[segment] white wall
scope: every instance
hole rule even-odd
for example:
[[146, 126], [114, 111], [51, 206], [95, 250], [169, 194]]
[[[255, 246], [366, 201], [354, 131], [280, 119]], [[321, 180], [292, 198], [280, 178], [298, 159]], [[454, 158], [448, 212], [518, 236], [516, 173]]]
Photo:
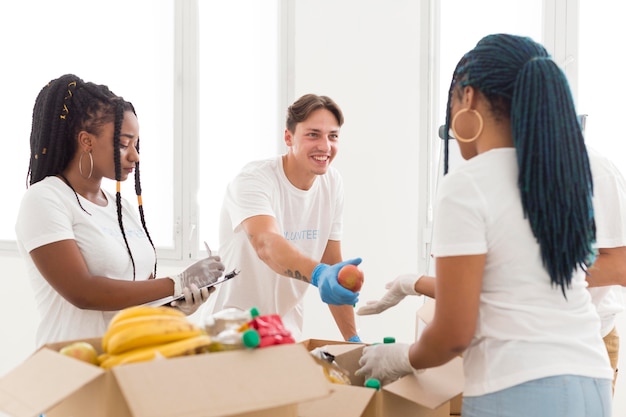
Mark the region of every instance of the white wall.
[[[419, 105], [421, 91], [419, 41], [419, 2], [398, 1], [388, 2], [319, 0], [296, 2], [295, 65], [295, 98], [308, 92], [330, 95], [342, 108], [346, 120], [340, 135], [339, 153], [334, 163], [344, 177], [346, 204], [342, 245], [344, 258], [361, 257], [366, 280], [359, 301], [377, 298], [384, 290], [384, 283], [405, 272], [417, 272], [420, 261], [420, 236], [417, 223], [427, 215], [420, 207], [419, 186], [427, 166], [420, 166]], [[368, 341], [382, 341], [383, 336], [394, 336], [399, 340], [412, 340], [414, 336], [414, 305], [408, 304], [391, 311], [383, 317], [359, 317], [361, 339]], [[340, 335], [325, 306], [320, 306], [319, 295], [313, 288], [309, 293], [305, 321], [305, 336], [338, 339]]]
[[[366, 280], [361, 296], [361, 302], [379, 297], [384, 292], [384, 283], [403, 272], [424, 272], [421, 229], [426, 217], [423, 198], [418, 193], [424, 189], [424, 173], [427, 167], [417, 162], [423, 159], [421, 115], [428, 110], [420, 107], [424, 74], [420, 66], [420, 2], [410, 1], [381, 2], [356, 0], [297, 0], [295, 12], [296, 23], [293, 92], [294, 98], [309, 92], [330, 95], [344, 110], [346, 121], [341, 133], [339, 154], [334, 165], [343, 173], [346, 191], [345, 231], [342, 244], [344, 257], [362, 257]], [[0, 332], [3, 342], [0, 346], [0, 375], [5, 374], [28, 355], [34, 347], [34, 333], [37, 319], [32, 294], [25, 277], [22, 263], [17, 255], [0, 256], [0, 269], [4, 277], [0, 281], [0, 293], [8, 296], [0, 306]], [[400, 341], [412, 341], [415, 335], [415, 312], [422, 299], [406, 300], [381, 316], [358, 317], [361, 338], [368, 342], [380, 341], [385, 336], [394, 336]], [[327, 309], [319, 300], [319, 294], [313, 289], [307, 294], [304, 337], [338, 339], [340, 335]], [[614, 416], [626, 416], [626, 395], [616, 395]], [[626, 335], [626, 319], [622, 313], [619, 326], [622, 335]], [[626, 382], [622, 376], [616, 392], [626, 393]], [[621, 363], [626, 365], [626, 343], [622, 343]], [[169, 266], [160, 264], [160, 271], [167, 274]]]

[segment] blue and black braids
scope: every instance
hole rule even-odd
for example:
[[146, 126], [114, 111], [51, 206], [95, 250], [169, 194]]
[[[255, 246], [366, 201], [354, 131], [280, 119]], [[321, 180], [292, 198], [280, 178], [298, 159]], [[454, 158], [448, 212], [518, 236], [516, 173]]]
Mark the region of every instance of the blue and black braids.
[[[121, 197], [119, 182], [121, 178], [120, 145], [121, 127], [125, 111], [136, 112], [131, 103], [116, 95], [106, 86], [84, 81], [75, 75], [67, 74], [49, 82], [38, 94], [33, 110], [32, 125], [30, 138], [31, 154], [27, 178], [27, 185], [32, 185], [49, 176], [60, 176], [74, 192], [79, 205], [86, 212], [72, 186], [62, 173], [75, 155], [78, 146], [76, 139], [78, 133], [83, 130], [95, 134], [106, 123], [114, 123], [114, 157], [117, 185], [116, 202], [119, 226], [133, 267], [133, 275], [135, 279], [135, 263], [123, 228]], [[139, 178], [139, 166], [137, 162], [135, 170], [135, 187], [140, 204], [139, 208], [142, 226], [153, 248], [155, 248], [146, 225], [141, 200]], [[153, 270], [156, 277], [156, 262]]]
[[540, 246], [543, 264], [550, 276], [552, 284], [560, 286], [563, 293], [570, 286], [573, 272], [579, 266], [585, 271], [593, 259], [593, 243], [595, 239], [595, 222], [592, 202], [593, 184], [588, 156], [568, 82], [563, 72], [551, 58], [543, 46], [526, 37], [503, 34], [485, 36], [473, 50], [464, 55], [456, 67], [449, 92], [446, 119], [446, 131], [444, 173], [448, 170], [447, 138], [450, 121], [450, 106], [453, 94], [458, 94], [456, 87], [472, 86], [483, 94], [490, 104], [490, 110], [496, 119], [510, 119], [519, 170], [518, 183], [524, 213]]

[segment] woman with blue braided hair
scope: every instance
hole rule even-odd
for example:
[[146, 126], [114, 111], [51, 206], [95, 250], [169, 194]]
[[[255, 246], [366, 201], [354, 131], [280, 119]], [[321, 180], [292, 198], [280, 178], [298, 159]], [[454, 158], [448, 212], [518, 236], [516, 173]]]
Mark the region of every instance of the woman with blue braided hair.
[[446, 145], [444, 175], [439, 187], [435, 209], [432, 253], [436, 260], [435, 288], [436, 302], [434, 317], [415, 343], [378, 345], [365, 348], [357, 374], [387, 382], [408, 374], [444, 364], [463, 353], [465, 383], [462, 410], [463, 417], [564, 416], [611, 417], [611, 386], [612, 372], [600, 332], [600, 321], [586, 287], [585, 274], [594, 256], [595, 223], [592, 203], [593, 187], [589, 161], [567, 80], [543, 46], [526, 37], [497, 34], [486, 36], [458, 62], [450, 87], [446, 118], [446, 143], [451, 129], [465, 162], [448, 173]]
[[[86, 82], [70, 73], [51, 81], [41, 90], [34, 105], [30, 143], [29, 186], [22, 200], [16, 225], [17, 243], [24, 260], [41, 318], [36, 339], [37, 346], [45, 343], [102, 336], [110, 320], [118, 310], [170, 296], [183, 294], [185, 298], [172, 304], [187, 314], [194, 312], [209, 297], [209, 291], [203, 286], [221, 277], [224, 267], [219, 258], [214, 256], [197, 261], [179, 274], [156, 280], [156, 260], [155, 249], [144, 219], [139, 171], [139, 126], [133, 105], [111, 92], [107, 86]], [[120, 186], [133, 172], [140, 216], [136, 215], [120, 192]], [[115, 195], [101, 188], [103, 177], [118, 182]]]

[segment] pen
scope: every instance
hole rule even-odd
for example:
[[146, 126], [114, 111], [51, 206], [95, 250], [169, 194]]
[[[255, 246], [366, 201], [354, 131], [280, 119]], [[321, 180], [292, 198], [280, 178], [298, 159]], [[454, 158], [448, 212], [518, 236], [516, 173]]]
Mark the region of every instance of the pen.
[[204, 241], [204, 244], [207, 251], [209, 257], [212, 256], [212, 252], [206, 241]]

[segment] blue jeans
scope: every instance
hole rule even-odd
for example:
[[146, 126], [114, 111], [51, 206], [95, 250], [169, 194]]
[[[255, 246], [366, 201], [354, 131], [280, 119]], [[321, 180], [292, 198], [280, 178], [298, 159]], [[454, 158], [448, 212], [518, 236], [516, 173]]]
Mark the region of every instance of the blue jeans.
[[570, 375], [559, 375], [530, 381], [496, 392], [480, 396], [463, 398], [462, 417], [607, 417], [611, 417], [612, 411], [611, 385], [612, 381], [608, 379], [597, 379], [586, 377]]

